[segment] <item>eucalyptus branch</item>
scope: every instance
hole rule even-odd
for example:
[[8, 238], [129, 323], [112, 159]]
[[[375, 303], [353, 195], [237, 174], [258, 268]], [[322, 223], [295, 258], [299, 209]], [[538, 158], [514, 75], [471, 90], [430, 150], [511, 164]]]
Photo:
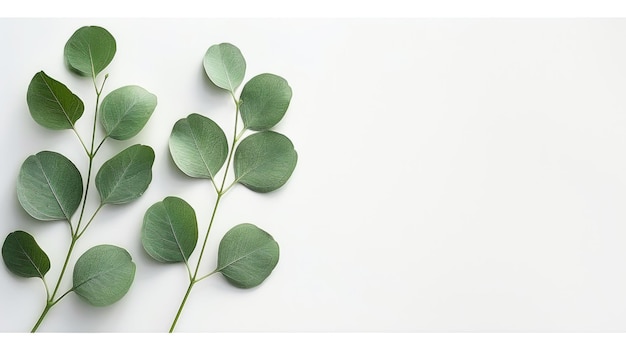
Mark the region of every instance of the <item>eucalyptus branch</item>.
[[[278, 261], [279, 247], [271, 235], [256, 226], [247, 223], [236, 225], [223, 236], [219, 245], [217, 267], [206, 274], [200, 275], [208, 239], [216, 219], [217, 210], [224, 195], [238, 182], [254, 192], [264, 193], [276, 190], [284, 185], [290, 177], [297, 163], [297, 154], [291, 142], [286, 136], [269, 130], [284, 117], [291, 98], [292, 90], [283, 78], [270, 74], [261, 74], [248, 81], [244, 86], [238, 99], [236, 91], [243, 81], [246, 64], [241, 52], [233, 44], [224, 43], [211, 46], [205, 54], [204, 67], [209, 78], [217, 87], [227, 90], [235, 103], [235, 117], [232, 140], [229, 144], [223, 131], [213, 120], [198, 114], [192, 114], [179, 120], [174, 124], [169, 141], [170, 152], [176, 166], [189, 177], [210, 179], [217, 194], [210, 220], [190, 281], [169, 330], [173, 332], [195, 284], [219, 272], [235, 287], [250, 288], [261, 284], [271, 273]], [[153, 205], [146, 211], [141, 236], [143, 247], [151, 257], [160, 262], [183, 262], [187, 264], [198, 242], [198, 229], [195, 211], [188, 203], [178, 197], [167, 197]], [[215, 181], [215, 177], [222, 168], [223, 173], [219, 187]], [[240, 141], [247, 129], [256, 132]], [[232, 182], [228, 183], [231, 167], [234, 174]], [[242, 130], [238, 131], [240, 117], [243, 124]]]
[[[101, 99], [108, 73], [98, 88], [97, 78], [113, 59], [116, 51], [116, 42], [112, 35], [102, 27], [81, 27], [73, 34], [65, 45], [64, 56], [71, 70], [84, 77], [91, 77], [96, 95], [91, 133], [91, 141], [89, 149], [75, 127], [84, 111], [84, 105], [81, 99], [60, 82], [52, 78], [42, 71], [35, 74], [28, 88], [27, 101], [30, 113], [34, 120], [44, 127], [55, 130], [72, 129], [79, 140], [88, 158], [87, 175], [84, 184], [82, 174], [72, 161], [57, 152], [43, 151], [28, 157], [21, 167], [17, 187], [18, 198], [25, 211], [38, 220], [63, 220], [68, 222], [71, 240], [60, 273], [51, 294], [44, 277], [50, 269], [50, 259], [31, 234], [21, 231], [10, 233], [4, 241], [2, 252], [4, 262], [11, 272], [22, 277], [37, 277], [43, 280], [46, 291], [46, 301], [42, 312], [31, 331], [36, 332], [52, 307], [71, 292], [76, 293], [89, 304], [103, 306], [111, 304], [122, 298], [130, 288], [135, 275], [135, 265], [125, 249], [110, 245], [100, 245], [90, 248], [79, 257], [73, 267], [72, 288], [57, 297], [75, 250], [77, 241], [83, 236], [104, 204], [121, 204], [134, 200], [143, 194], [151, 181], [154, 152], [149, 146], [134, 145], [123, 150], [103, 164], [96, 174], [94, 182], [100, 197], [100, 204], [82, 228], [87, 203], [92, 193], [90, 186], [94, 172], [94, 158], [107, 138], [126, 140], [136, 135], [143, 127], [156, 107], [156, 96], [137, 86], [126, 86], [113, 91]], [[99, 119], [107, 135], [96, 148], [96, 131]], [[74, 227], [72, 219], [80, 206], [78, 219]]]

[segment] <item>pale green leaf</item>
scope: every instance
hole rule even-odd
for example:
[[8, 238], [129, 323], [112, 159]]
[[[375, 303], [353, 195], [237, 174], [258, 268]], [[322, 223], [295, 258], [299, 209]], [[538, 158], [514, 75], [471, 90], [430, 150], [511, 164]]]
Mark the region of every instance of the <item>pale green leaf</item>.
[[206, 73], [211, 81], [217, 86], [233, 93], [242, 82], [245, 75], [246, 65], [245, 59], [237, 47], [229, 43], [222, 43], [211, 46], [207, 51], [203, 59], [203, 63]]
[[177, 121], [172, 130], [169, 141], [169, 148], [174, 162], [182, 172], [191, 177], [212, 179], [223, 165], [227, 157], [228, 149], [228, 145], [225, 134], [219, 126], [209, 118], [196, 114], [192, 114], [187, 117]]
[[141, 196], [145, 191], [149, 185], [152, 179], [152, 166], [154, 162], [155, 154], [151, 147], [143, 145], [133, 145], [122, 151], [106, 162], [102, 165], [95, 178], [95, 183], [100, 195], [102, 204], [122, 204], [133, 200]]
[[83, 186], [81, 174], [74, 164], [64, 156], [58, 153], [49, 151], [43, 151], [27, 158], [22, 165], [18, 176], [17, 189], [18, 200], [24, 209], [33, 217], [40, 220], [60, 220], [65, 219], [69, 220], [80, 204], [82, 196]]
[[65, 46], [64, 51], [64, 55], [69, 67], [78, 73], [85, 76], [96, 76], [110, 64], [116, 52], [116, 42], [114, 38], [106, 29], [96, 26], [86, 26], [80, 28], [70, 37]]
[[189, 204], [180, 198], [174, 197], [167, 197], [162, 201], [158, 202], [151, 206], [145, 213], [141, 236], [142, 245], [148, 254], [156, 260], [162, 262], [187, 262], [197, 243], [198, 237], [198, 226], [195, 212]]
[[138, 86], [126, 86], [117, 89], [108, 94], [102, 101], [100, 115], [102, 124], [108, 137], [118, 140], [126, 140], [138, 134], [148, 121], [157, 106], [157, 96]]
[[84, 112], [84, 105], [80, 98], [71, 92], [67, 86], [52, 78], [42, 71], [34, 75], [28, 87], [27, 94], [27, 104], [32, 118], [39, 124], [47, 128], [56, 130], [71, 129]]
[[217, 271], [221, 272], [230, 283], [239, 288], [251, 288], [260, 284], [269, 276], [279, 260], [279, 247], [277, 242], [267, 233], [261, 229], [251, 224], [241, 224], [234, 227], [228, 231], [220, 242], [218, 254], [218, 266]]
[[96, 306], [107, 306], [121, 299], [128, 291], [133, 282], [136, 268], [129, 253], [122, 248], [111, 245], [100, 245], [87, 250], [77, 261], [74, 268], [73, 277], [73, 291], [84, 299], [90, 304]]
[[50, 260], [46, 254], [31, 235], [23, 231], [16, 231], [9, 234], [5, 240], [2, 249], [2, 254], [5, 264], [10, 271], [15, 274], [22, 277], [38, 277], [43, 279], [45, 274], [50, 270]]
[[256, 192], [265, 193], [278, 189], [286, 183], [295, 168], [297, 161], [297, 154], [291, 141], [284, 135], [271, 131], [264, 131], [246, 137], [239, 145], [234, 156], [234, 168], [236, 181]]
[[240, 96], [241, 104], [240, 110], [244, 126], [248, 129], [258, 131], [270, 129], [274, 126], [283, 118], [290, 103], [292, 95], [292, 91], [286, 80], [276, 75], [265, 73], [254, 77], [244, 85]]

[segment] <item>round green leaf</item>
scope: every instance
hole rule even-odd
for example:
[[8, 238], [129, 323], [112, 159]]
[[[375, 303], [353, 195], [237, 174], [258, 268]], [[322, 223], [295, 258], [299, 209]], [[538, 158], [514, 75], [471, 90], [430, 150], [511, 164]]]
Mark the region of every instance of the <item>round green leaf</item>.
[[271, 131], [258, 132], [247, 137], [241, 142], [236, 151], [234, 157], [234, 168], [236, 181], [256, 192], [264, 193], [276, 190], [286, 183], [295, 168], [297, 161], [297, 154], [291, 141], [284, 135]]
[[43, 279], [44, 275], [50, 270], [50, 260], [46, 254], [31, 235], [23, 231], [16, 231], [9, 234], [5, 240], [2, 249], [2, 254], [5, 264], [10, 271], [18, 276], [27, 277], [38, 277]]
[[244, 125], [247, 129], [258, 131], [270, 129], [278, 123], [284, 116], [289, 105], [292, 95], [292, 91], [286, 80], [276, 75], [266, 73], [257, 76], [248, 81], [242, 90], [240, 99], [241, 103], [240, 109], [242, 118]]
[[187, 117], [179, 120], [175, 123], [169, 139], [169, 146], [170, 152], [175, 163], [182, 172], [191, 177], [212, 179], [223, 165], [227, 157], [228, 149], [228, 145], [225, 134], [219, 126], [209, 118], [196, 114], [192, 114]]
[[129, 147], [119, 153], [109, 160], [104, 163], [98, 172], [95, 179], [95, 183], [100, 195], [102, 204], [122, 204], [133, 200], [141, 196], [145, 191], [149, 185], [152, 179], [152, 166], [154, 162], [155, 154], [151, 147], [137, 144]]
[[111, 245], [100, 245], [87, 250], [76, 262], [73, 274], [73, 291], [83, 298], [90, 304], [96, 306], [107, 306], [121, 299], [129, 290], [134, 278], [136, 267], [129, 253], [122, 248]]
[[18, 200], [24, 209], [33, 217], [40, 220], [58, 220], [65, 219], [69, 220], [80, 204], [82, 196], [83, 186], [81, 174], [74, 164], [64, 156], [58, 153], [49, 151], [43, 151], [27, 158], [22, 165], [18, 176], [17, 189]]
[[180, 198], [174, 197], [166, 197], [163, 201], [155, 203], [145, 213], [141, 236], [142, 244], [147, 253], [156, 260], [160, 262], [186, 262], [192, 253], [197, 243], [198, 237], [198, 226], [195, 212], [189, 204]]
[[257, 227], [251, 224], [240, 224], [228, 231], [220, 242], [218, 254], [218, 266], [217, 271], [221, 272], [230, 283], [235, 286], [241, 288], [251, 288], [260, 284], [269, 276], [279, 260], [279, 248], [278, 244], [269, 234]]
[[245, 74], [246, 64], [245, 60], [240, 50], [235, 46], [229, 43], [222, 43], [211, 46], [207, 51], [203, 59], [203, 63], [206, 73], [211, 81], [217, 86], [233, 93], [242, 82]]
[[84, 76], [96, 76], [110, 64], [116, 52], [116, 43], [114, 38], [106, 29], [95, 26], [86, 26], [80, 28], [70, 37], [65, 46], [64, 51], [64, 55], [67, 62], [71, 69]]
[[74, 124], [82, 115], [84, 111], [84, 105], [80, 98], [74, 94], [63, 84], [40, 71], [34, 75], [28, 87], [27, 94], [27, 104], [32, 118], [39, 124], [47, 128], [57, 130], [68, 129], [73, 128]]
[[157, 106], [157, 96], [138, 86], [127, 86], [117, 89], [108, 94], [103, 100], [101, 106], [101, 121], [108, 137], [118, 140], [126, 140], [138, 134], [145, 125]]

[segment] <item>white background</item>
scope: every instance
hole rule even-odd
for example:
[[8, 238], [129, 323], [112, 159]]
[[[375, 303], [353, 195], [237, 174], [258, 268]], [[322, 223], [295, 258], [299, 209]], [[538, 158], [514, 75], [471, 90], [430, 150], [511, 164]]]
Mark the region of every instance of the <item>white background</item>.
[[[196, 285], [178, 324], [178, 331], [445, 331], [541, 331], [623, 331], [626, 327], [626, 167], [626, 52], [624, 20], [474, 19], [376, 19], [177, 20], [99, 19], [31, 20], [5, 19], [0, 22], [0, 32], [4, 43], [0, 100], [4, 121], [0, 142], [4, 154], [0, 190], [3, 236], [19, 228], [32, 233], [53, 261], [47, 284], [55, 283], [69, 240], [66, 224], [35, 221], [22, 210], [15, 196], [16, 175], [24, 158], [41, 150], [61, 151], [86, 172], [87, 161], [73, 133], [49, 131], [36, 124], [29, 115], [24, 95], [31, 78], [40, 69], [66, 84], [85, 101], [86, 111], [78, 125], [86, 138], [92, 118], [94, 95], [90, 81], [69, 73], [63, 64], [63, 46], [72, 33], [82, 25], [103, 25], [117, 38], [118, 52], [108, 71], [107, 91], [129, 84], [141, 85], [158, 96], [159, 106], [143, 131], [128, 142], [108, 141], [98, 159], [99, 163], [131, 143], [150, 144], [156, 151], [153, 182], [142, 198], [128, 205], [104, 208], [77, 247], [77, 255], [95, 244], [108, 243], [127, 248], [138, 267], [133, 287], [119, 303], [106, 308], [90, 307], [71, 294], [51, 310], [40, 331], [167, 331], [187, 284], [184, 266], [157, 264], [144, 253], [139, 240], [142, 217], [148, 206], [172, 194], [186, 199], [198, 211], [201, 233], [206, 229], [214, 197], [210, 184], [188, 178], [176, 169], [167, 151], [167, 140], [174, 121], [195, 112], [211, 117], [231, 135], [234, 107], [226, 94], [212, 87], [201, 66], [204, 51], [212, 44], [228, 41], [240, 47], [248, 63], [246, 79], [267, 71], [286, 77], [294, 91], [292, 104], [277, 130], [292, 138], [299, 155], [298, 166], [288, 184], [275, 193], [261, 195], [236, 186], [222, 201], [204, 264], [207, 272], [213, 269], [217, 245], [224, 232], [236, 224], [249, 221], [270, 232], [281, 246], [281, 261], [266, 282], [254, 290], [237, 290], [217, 275]], [[40, 280], [15, 277], [2, 265], [0, 272], [0, 331], [28, 331], [43, 308], [45, 294]]]

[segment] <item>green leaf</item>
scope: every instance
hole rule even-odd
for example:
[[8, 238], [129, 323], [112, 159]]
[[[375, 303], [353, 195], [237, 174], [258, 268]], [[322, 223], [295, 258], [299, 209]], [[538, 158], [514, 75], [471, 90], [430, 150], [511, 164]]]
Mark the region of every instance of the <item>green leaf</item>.
[[84, 105], [80, 98], [74, 94], [63, 84], [40, 71], [34, 75], [28, 87], [27, 94], [27, 104], [32, 118], [39, 124], [47, 128], [55, 130], [69, 129], [73, 127], [75, 123], [82, 115], [84, 111]]
[[247, 137], [241, 142], [236, 151], [234, 157], [234, 168], [236, 181], [256, 192], [264, 193], [276, 190], [286, 183], [295, 168], [297, 161], [297, 154], [291, 141], [284, 135], [271, 131], [258, 132]]
[[22, 165], [18, 176], [17, 189], [18, 199], [23, 208], [33, 217], [40, 220], [60, 220], [65, 219], [69, 220], [80, 204], [82, 196], [83, 186], [81, 174], [74, 164], [64, 156], [58, 153], [49, 151], [43, 151], [27, 158]]
[[10, 271], [18, 276], [27, 277], [38, 277], [43, 279], [45, 274], [50, 270], [50, 261], [47, 255], [40, 247], [31, 235], [23, 231], [16, 231], [9, 234], [5, 240], [2, 249], [2, 254], [5, 264]]
[[101, 121], [108, 137], [118, 140], [126, 140], [138, 134], [148, 121], [155, 109], [157, 104], [157, 96], [138, 86], [126, 86], [115, 90], [108, 94], [103, 100], [101, 106]]
[[191, 177], [212, 179], [223, 165], [227, 157], [228, 149], [228, 145], [225, 134], [219, 126], [209, 118], [196, 114], [192, 114], [187, 117], [177, 121], [172, 130], [169, 141], [169, 146], [170, 152], [175, 163], [182, 172]]
[[189, 258], [195, 248], [198, 238], [198, 226], [195, 212], [189, 204], [180, 198], [174, 197], [166, 197], [163, 201], [155, 203], [145, 213], [141, 236], [142, 244], [147, 253], [156, 260], [160, 262], [186, 262]]
[[71, 69], [84, 76], [96, 76], [110, 64], [116, 52], [116, 42], [114, 38], [106, 29], [95, 26], [86, 26], [80, 28], [70, 37], [65, 46], [64, 51], [64, 55], [67, 62]]
[[251, 224], [240, 224], [228, 231], [220, 242], [218, 254], [218, 267], [216, 271], [221, 272], [232, 285], [241, 288], [251, 288], [260, 284], [269, 276], [279, 260], [279, 247], [276, 241], [267, 233], [261, 229]]
[[265, 73], [255, 77], [246, 83], [241, 93], [241, 116], [245, 127], [251, 130], [260, 131], [269, 129], [276, 125], [284, 116], [289, 105], [292, 95], [292, 91], [286, 80], [276, 75]]
[[83, 298], [90, 304], [96, 306], [107, 306], [121, 299], [129, 290], [134, 278], [136, 267], [129, 253], [122, 248], [111, 245], [100, 245], [87, 250], [76, 262], [73, 274], [73, 291]]
[[100, 195], [102, 204], [122, 204], [133, 200], [141, 196], [145, 191], [149, 185], [152, 179], [152, 167], [155, 157], [154, 151], [151, 147], [137, 144], [129, 147], [119, 153], [109, 160], [104, 163], [98, 172], [95, 179], [95, 183]]
[[203, 59], [203, 63], [206, 73], [211, 81], [217, 86], [233, 93], [242, 82], [245, 74], [246, 66], [245, 60], [239, 49], [235, 46], [229, 43], [222, 43], [211, 46], [207, 51]]

